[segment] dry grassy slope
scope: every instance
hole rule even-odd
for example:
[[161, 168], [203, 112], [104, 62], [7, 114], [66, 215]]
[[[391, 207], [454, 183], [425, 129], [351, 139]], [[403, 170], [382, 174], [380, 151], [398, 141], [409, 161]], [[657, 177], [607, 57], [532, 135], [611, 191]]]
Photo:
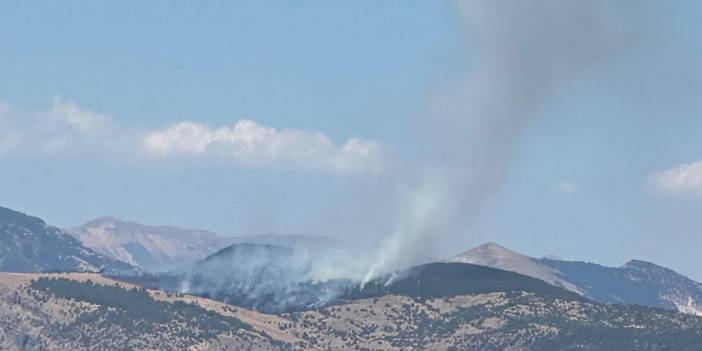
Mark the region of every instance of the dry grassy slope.
[[[98, 308], [94, 305], [42, 295], [29, 288], [32, 280], [43, 278], [63, 278], [83, 282], [89, 281], [106, 285], [114, 285], [130, 288], [134, 286], [91, 273], [34, 274], [28, 273], [0, 273], [0, 350], [92, 350], [119, 349], [126, 336], [119, 326], [113, 326], [104, 330], [73, 330], [69, 332], [64, 328], [67, 324]], [[200, 326], [180, 323], [165, 326], [155, 333], [145, 333], [129, 341], [128, 349], [191, 350], [277, 350], [282, 348], [271, 343], [271, 339], [275, 340], [296, 342], [296, 338], [290, 337], [267, 325], [275, 325], [276, 317], [260, 315], [254, 312], [246, 311], [206, 299], [172, 295], [157, 291], [148, 291], [155, 300], [170, 302], [180, 301], [197, 303], [202, 307], [227, 316], [234, 316], [255, 327], [253, 331], [239, 330], [228, 331], [208, 340], [194, 340], [184, 332], [199, 328]], [[272, 338], [265, 337], [264, 332], [273, 334]], [[86, 340], [80, 340], [80, 333], [85, 334]]]
[[[547, 298], [532, 293], [493, 293], [422, 299], [391, 295], [351, 301], [315, 310], [277, 316], [259, 313], [199, 297], [178, 295], [153, 290], [148, 292], [154, 300], [169, 302], [181, 301], [196, 304], [219, 315], [235, 317], [251, 326], [252, 330], [227, 331], [205, 340], [191, 340], [182, 331], [198, 330], [199, 325], [189, 324], [164, 327], [157, 333], [146, 333], [130, 340], [127, 349], [216, 350], [540, 350], [611, 350], [605, 343], [617, 340], [617, 335], [625, 335], [625, 341], [636, 338], [640, 350], [667, 349], [647, 342], [646, 335], [665, 343], [667, 339], [656, 337], [656, 332], [668, 333], [672, 339], [693, 347], [702, 343], [702, 319], [659, 310], [610, 306], [595, 303]], [[90, 281], [107, 285], [131, 286], [96, 274], [84, 273], [54, 274], [24, 274], [0, 273], [0, 350], [86, 350], [117, 349], [114, 345], [124, 345], [125, 334], [117, 327], [81, 330], [87, 339], [81, 341], [79, 335], [61, 330], [61, 326], [97, 309], [95, 305], [52, 297], [44, 300], [28, 287], [32, 280], [44, 277], [61, 277], [81, 282]], [[626, 350], [628, 344], [615, 344], [616, 349]]]
[[546, 298], [532, 293], [515, 292], [457, 296], [452, 298], [420, 299], [401, 296], [388, 296], [359, 300], [318, 310], [283, 315], [292, 321], [286, 328], [315, 347], [328, 350], [349, 349], [374, 350], [560, 350], [697, 350], [702, 341], [702, 319], [662, 310], [604, 305], [595, 303]]
[[351, 348], [386, 350], [413, 349], [431, 349], [444, 350], [453, 345], [457, 345], [456, 340], [468, 336], [477, 335], [491, 329], [499, 328], [502, 322], [499, 318], [490, 318], [460, 325], [450, 333], [442, 333], [439, 328], [434, 332], [425, 333], [424, 328], [433, 329], [432, 323], [439, 325], [451, 315], [459, 312], [459, 308], [480, 305], [501, 305], [507, 302], [503, 293], [494, 293], [472, 296], [461, 296], [450, 299], [435, 299], [419, 301], [409, 297], [389, 295], [377, 298], [353, 301], [342, 305], [332, 306], [321, 310], [285, 315], [292, 321], [289, 325], [289, 330], [293, 330], [294, 334], [308, 341], [314, 346], [324, 349], [353, 349]]
[[[457, 305], [466, 306], [489, 303], [498, 304], [505, 300], [502, 294], [492, 294], [458, 297], [453, 300], [434, 300], [422, 305], [407, 297], [393, 296], [355, 301], [321, 310], [281, 316], [263, 314], [199, 297], [171, 294], [156, 290], [149, 290], [150, 295], [156, 300], [168, 302], [181, 301], [191, 303], [226, 316], [233, 316], [252, 326], [255, 331], [238, 334], [220, 335], [214, 339], [201, 341], [187, 348], [193, 350], [211, 350], [320, 349], [355, 349], [360, 348], [392, 350], [397, 348], [386, 339], [400, 340], [407, 345], [417, 344], [412, 340], [403, 340], [400, 334], [417, 328], [416, 321], [418, 314], [426, 313], [437, 319], [448, 313], [455, 313]], [[95, 310], [97, 306], [82, 302], [53, 298], [43, 301], [37, 300], [27, 288], [33, 279], [45, 278], [66, 278], [72, 280], [133, 288], [130, 284], [115, 281], [97, 274], [86, 273], [38, 274], [12, 273], [0, 273], [0, 350], [34, 349], [57, 350], [69, 347], [76, 350], [85, 349], [80, 344], [51, 337], [56, 333], [46, 332], [74, 320], [84, 313]], [[162, 335], [158, 340], [168, 340], [168, 344], [158, 347], [176, 349], [183, 345], [176, 335]], [[469, 325], [461, 327], [457, 335], [479, 333], [482, 329]], [[152, 336], [143, 336], [143, 342], [134, 344], [134, 348], [148, 348], [156, 338]], [[276, 346], [267, 342], [265, 335], [286, 344], [286, 346]], [[446, 348], [448, 340], [436, 343], [438, 348]], [[107, 336], [120, 340], [120, 333], [116, 332]], [[499, 326], [499, 321], [490, 321], [488, 325]]]

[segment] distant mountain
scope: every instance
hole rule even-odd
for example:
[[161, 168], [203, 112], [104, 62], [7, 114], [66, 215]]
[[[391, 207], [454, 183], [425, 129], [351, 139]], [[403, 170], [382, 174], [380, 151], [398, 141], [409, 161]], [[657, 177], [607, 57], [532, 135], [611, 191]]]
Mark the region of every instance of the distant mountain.
[[169, 269], [179, 265], [200, 259], [214, 252], [227, 244], [217, 235], [208, 231], [197, 229], [185, 229], [169, 226], [151, 226], [125, 221], [110, 217], [102, 217], [86, 223], [76, 228], [69, 229], [69, 233], [81, 241], [86, 246], [100, 253], [114, 258], [149, 271], [160, 271]]
[[542, 280], [550, 284], [561, 287], [580, 294], [584, 292], [576, 285], [561, 276], [559, 272], [555, 269], [534, 259], [510, 250], [495, 243], [487, 243], [463, 253], [448, 260], [448, 262], [465, 263], [480, 265], [515, 272]]
[[92, 272], [103, 271], [114, 274], [130, 274], [136, 272], [134, 267], [119, 261], [95, 252], [85, 247], [77, 240], [59, 228], [46, 224], [43, 220], [9, 209], [0, 207], [0, 270], [11, 272], [79, 271]]
[[147, 225], [122, 220], [111, 217], [103, 217], [88, 222], [78, 227], [69, 229], [69, 233], [81, 241], [83, 245], [92, 249], [97, 252], [152, 272], [164, 271], [205, 258], [221, 249], [233, 244], [263, 244], [280, 245], [290, 247], [318, 247], [331, 244], [330, 240], [319, 236], [296, 234], [266, 234], [250, 236], [232, 237], [222, 237], [212, 232], [200, 229], [187, 229], [164, 225], [158, 226]]
[[507, 270], [533, 277], [599, 301], [611, 303], [639, 304], [648, 306], [672, 309], [687, 313], [702, 315], [702, 285], [669, 269], [651, 263], [633, 260], [619, 268], [601, 266], [593, 263], [577, 262], [548, 258], [536, 259], [515, 252], [493, 243], [487, 243], [450, 259], [449, 262], [469, 263]]
[[608, 267], [590, 263], [541, 259], [541, 263], [557, 269], [563, 277], [580, 287], [584, 291], [584, 295], [602, 302], [637, 304], [672, 309], [687, 313], [692, 313], [702, 316], [702, 285], [670, 269], [653, 264], [645, 261], [633, 260], [618, 268]]

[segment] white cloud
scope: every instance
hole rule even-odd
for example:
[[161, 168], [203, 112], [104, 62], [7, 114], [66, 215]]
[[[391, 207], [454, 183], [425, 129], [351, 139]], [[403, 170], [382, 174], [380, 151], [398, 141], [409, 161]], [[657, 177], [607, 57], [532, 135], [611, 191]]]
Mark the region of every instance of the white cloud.
[[556, 186], [555, 191], [560, 194], [565, 195], [572, 195], [577, 193], [580, 192], [581, 188], [580, 184], [576, 182], [568, 180], [564, 180]]
[[196, 122], [181, 122], [160, 130], [144, 130], [121, 128], [110, 117], [79, 105], [56, 95], [49, 109], [41, 110], [28, 110], [15, 107], [0, 101], [0, 155], [15, 154], [48, 156], [62, 154], [90, 153], [102, 156], [113, 155], [137, 155], [145, 153], [153, 159], [180, 159], [186, 157], [216, 157], [245, 166], [311, 170], [344, 174], [379, 175], [387, 171], [389, 154], [382, 143], [352, 137], [342, 144], [337, 144], [323, 132], [293, 129], [277, 130], [250, 120], [240, 120], [232, 126], [212, 128]]
[[73, 102], [56, 97], [48, 110], [29, 110], [15, 107], [0, 101], [0, 154], [18, 153], [23, 154], [37, 154], [48, 155], [63, 151], [73, 153], [77, 151], [89, 151], [105, 144], [108, 134], [113, 131], [107, 127], [111, 125], [110, 117], [80, 106]]
[[261, 125], [251, 120], [240, 120], [232, 126], [212, 128], [193, 122], [181, 122], [162, 130], [149, 133], [143, 139], [143, 148], [151, 155], [157, 157], [198, 156], [211, 155], [233, 159], [243, 164], [255, 166], [282, 166], [340, 173], [380, 174], [385, 170], [387, 162], [387, 152], [382, 144], [357, 138], [351, 138], [342, 145], [337, 145], [326, 135], [320, 132], [291, 129], [277, 130], [273, 128]]
[[663, 192], [669, 195], [681, 195], [702, 194], [702, 160], [688, 164], [684, 164], [672, 169], [650, 175], [649, 182], [655, 189]]
[[88, 133], [96, 131], [102, 128], [108, 123], [109, 119], [107, 116], [82, 107], [71, 101], [66, 101], [60, 96], [55, 96], [52, 107], [47, 113], [48, 116], [60, 122], [66, 123], [67, 125], [76, 130], [84, 133]]

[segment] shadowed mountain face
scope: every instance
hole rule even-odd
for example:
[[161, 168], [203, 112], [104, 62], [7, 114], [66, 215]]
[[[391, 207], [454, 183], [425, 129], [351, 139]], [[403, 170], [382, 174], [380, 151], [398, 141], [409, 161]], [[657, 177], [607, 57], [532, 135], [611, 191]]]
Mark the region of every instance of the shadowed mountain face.
[[114, 274], [130, 274], [136, 271], [134, 267], [114, 259], [97, 253], [81, 245], [80, 242], [59, 228], [47, 224], [41, 219], [8, 209], [0, 207], [0, 270], [14, 272], [74, 271], [103, 271]]
[[520, 291], [545, 296], [567, 298], [573, 300], [585, 300], [579, 295], [551, 285], [534, 278], [508, 271], [496, 269], [478, 265], [454, 263], [430, 263], [385, 275], [362, 285], [358, 285], [344, 295], [344, 298], [367, 298], [388, 295], [399, 295], [423, 298], [445, 298], [462, 295]]
[[540, 262], [556, 269], [567, 279], [581, 287], [587, 296], [599, 301], [614, 303], [638, 304], [656, 307], [678, 310], [682, 312], [702, 315], [702, 285], [674, 271], [645, 261], [633, 260], [619, 268], [601, 266], [595, 264], [580, 262], [558, 261], [541, 259]]
[[684, 312], [702, 315], [702, 285], [669, 269], [648, 262], [633, 260], [621, 267], [607, 267], [591, 263], [567, 261], [547, 258], [537, 259], [522, 255], [493, 243], [489, 243], [468, 251], [449, 260], [451, 262], [472, 263], [511, 271], [537, 278], [556, 286], [562, 287], [587, 297], [603, 302], [614, 303], [637, 304], [677, 310]]

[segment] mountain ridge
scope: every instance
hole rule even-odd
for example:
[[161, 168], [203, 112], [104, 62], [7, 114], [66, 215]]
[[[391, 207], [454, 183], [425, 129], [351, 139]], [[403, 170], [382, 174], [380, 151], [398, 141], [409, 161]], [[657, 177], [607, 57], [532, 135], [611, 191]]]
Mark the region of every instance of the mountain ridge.
[[199, 259], [211, 253], [222, 246], [221, 237], [212, 232], [200, 229], [187, 229], [164, 225], [145, 225], [140, 223], [118, 219], [110, 216], [103, 216], [87, 222], [77, 227], [69, 229], [68, 232], [79, 240], [84, 245], [98, 252], [149, 271], [160, 271], [170, 269], [181, 264]]
[[515, 272], [540, 279], [550, 284], [564, 288], [582, 295], [583, 291], [579, 287], [560, 276], [556, 270], [540, 263], [529, 257], [520, 254], [493, 242], [489, 242], [479, 246], [448, 259], [447, 262], [468, 263], [481, 265]]
[[200, 260], [228, 246], [239, 243], [270, 244], [317, 249], [333, 245], [333, 241], [328, 237], [300, 234], [263, 234], [248, 236], [221, 236], [211, 231], [194, 228], [184, 228], [168, 225], [149, 225], [121, 219], [111, 216], [102, 216], [89, 221], [79, 226], [66, 230], [73, 236], [80, 240], [82, 244], [102, 254], [141, 268], [150, 272], [156, 272], [174, 269], [179, 266]]
[[80, 242], [64, 231], [48, 224], [42, 219], [4, 207], [0, 207], [0, 270], [19, 272], [66, 271], [104, 271], [116, 274], [132, 274], [137, 272], [135, 267], [95, 252], [83, 246]]
[[595, 263], [544, 258], [539, 259], [526, 256], [493, 243], [486, 243], [447, 260], [449, 262], [458, 262], [478, 264], [512, 271], [540, 279], [550, 284], [561, 287], [601, 302], [639, 304], [676, 310], [687, 313], [702, 315], [702, 285], [670, 269], [646, 261], [634, 259], [619, 267], [609, 267]]

